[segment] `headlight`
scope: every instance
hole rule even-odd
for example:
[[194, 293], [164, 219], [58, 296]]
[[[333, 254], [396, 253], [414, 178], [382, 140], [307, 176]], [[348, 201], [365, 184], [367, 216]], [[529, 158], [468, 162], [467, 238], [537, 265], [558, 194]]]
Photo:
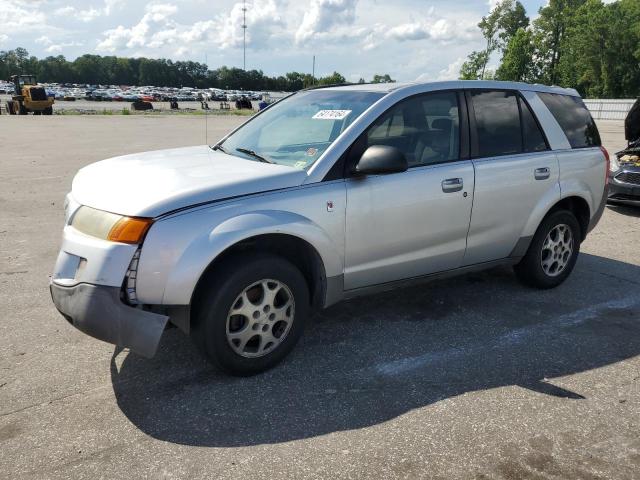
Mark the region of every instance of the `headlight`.
[[610, 170], [611, 172], [615, 172], [619, 170], [620, 168], [620, 166], [617, 155], [612, 155], [610, 161]]
[[79, 231], [85, 234], [106, 240], [123, 243], [136, 244], [141, 243], [147, 231], [154, 220], [147, 218], [127, 217], [99, 210], [84, 206], [82, 206], [73, 217], [72, 226]]

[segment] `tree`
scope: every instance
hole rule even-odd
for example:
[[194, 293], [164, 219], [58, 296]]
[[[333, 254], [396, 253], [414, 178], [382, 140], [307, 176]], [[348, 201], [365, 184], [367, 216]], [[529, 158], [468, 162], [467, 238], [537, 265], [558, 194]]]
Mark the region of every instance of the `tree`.
[[474, 51], [468, 56], [467, 60], [462, 65], [460, 72], [460, 79], [465, 80], [477, 80], [482, 78], [488, 61], [488, 55], [486, 51], [478, 52], [480, 51]]
[[327, 85], [342, 84], [346, 83], [346, 78], [337, 72], [333, 72], [333, 74], [319, 79], [318, 82], [319, 85]]
[[534, 49], [532, 32], [520, 27], [510, 40], [505, 50], [500, 67], [496, 70], [496, 78], [500, 80], [521, 81], [530, 81], [533, 77], [533, 61]]
[[[482, 70], [479, 78], [485, 78], [486, 68], [492, 53], [498, 50], [503, 51], [513, 35], [517, 32], [519, 28], [527, 28], [529, 21], [523, 6], [519, 1], [509, 0], [501, 0], [487, 16], [483, 17], [478, 25], [486, 41], [486, 47], [484, 52]], [[476, 59], [481, 57], [476, 56]]]
[[389, 74], [379, 75], [380, 74], [375, 74], [373, 78], [372, 83], [395, 83], [395, 80], [392, 79]]
[[536, 53], [540, 70], [540, 78], [544, 83], [553, 84], [558, 83], [558, 66], [562, 58], [563, 50], [565, 46], [565, 37], [567, 29], [572, 22], [576, 11], [587, 0], [549, 0], [548, 5], [540, 9], [539, 16], [534, 22], [534, 41], [536, 45]]

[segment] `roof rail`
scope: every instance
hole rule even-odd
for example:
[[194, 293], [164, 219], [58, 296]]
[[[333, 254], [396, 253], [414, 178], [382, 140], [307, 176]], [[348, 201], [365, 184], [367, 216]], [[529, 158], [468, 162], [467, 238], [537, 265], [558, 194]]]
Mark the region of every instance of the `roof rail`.
[[303, 88], [302, 91], [321, 89], [335, 87], [358, 85], [359, 84], [351, 83], [336, 83], [334, 84], [319, 85], [315, 85], [305, 88]]

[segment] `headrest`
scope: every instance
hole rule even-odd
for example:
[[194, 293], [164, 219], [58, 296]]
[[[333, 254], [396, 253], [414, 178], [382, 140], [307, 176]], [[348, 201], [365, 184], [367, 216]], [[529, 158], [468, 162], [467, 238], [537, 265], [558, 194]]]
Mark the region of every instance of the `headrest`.
[[447, 118], [441, 118], [434, 120], [432, 123], [432, 129], [441, 130], [450, 130], [452, 126], [452, 120]]

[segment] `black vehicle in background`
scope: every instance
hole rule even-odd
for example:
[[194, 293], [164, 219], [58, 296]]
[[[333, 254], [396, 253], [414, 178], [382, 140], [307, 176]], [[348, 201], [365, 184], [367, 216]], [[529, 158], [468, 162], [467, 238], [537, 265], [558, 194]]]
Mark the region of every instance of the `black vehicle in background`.
[[619, 203], [640, 206], [640, 97], [629, 112], [625, 120], [625, 137], [628, 142], [628, 147], [624, 150], [617, 152], [615, 156], [611, 159], [609, 192], [608, 201], [611, 203]]

